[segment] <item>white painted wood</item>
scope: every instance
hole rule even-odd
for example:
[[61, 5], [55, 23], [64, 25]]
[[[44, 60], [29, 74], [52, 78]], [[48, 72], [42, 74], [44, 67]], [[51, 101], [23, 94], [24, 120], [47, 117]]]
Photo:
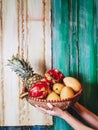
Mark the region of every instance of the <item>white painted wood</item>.
[[[18, 77], [17, 77], [15, 73], [10, 70], [8, 66], [6, 66], [7, 62], [7, 60], [11, 58], [12, 55], [17, 53], [24, 57], [24, 58], [29, 60], [35, 71], [43, 75], [46, 70], [50, 68], [51, 68], [51, 29], [50, 25], [51, 23], [50, 0], [18, 0], [20, 1], [14, 0], [1, 0], [0, 11], [2, 8], [2, 14], [0, 20], [0, 69], [1, 67], [0, 74], [0, 85], [1, 83], [0, 92], [0, 126], [17, 126], [46, 125], [51, 125], [53, 124], [52, 117], [44, 114], [35, 109], [35, 108], [28, 103], [25, 99], [23, 100], [19, 99], [19, 95], [21, 91], [22, 87], [22, 80]], [[2, 27], [1, 25], [2, 22]]]
[[51, 68], [51, 63], [52, 65], [51, 60], [52, 60], [51, 57], [52, 57], [51, 54], [51, 0], [47, 0], [49, 1], [45, 0], [45, 6], [46, 4], [45, 9], [45, 55], [46, 69], [50, 70], [49, 69]]
[[[2, 120], [0, 120], [0, 124], [3, 124], [3, 94], [2, 96], [3, 92], [2, 93], [3, 90], [3, 81], [2, 72], [3, 74], [2, 68], [3, 64], [2, 59], [2, 43], [1, 34], [1, 30], [0, 32], [0, 96], [1, 94], [0, 99], [0, 119], [2, 116]], [[0, 19], [0, 31], [2, 27], [1, 26], [1, 22], [2, 24], [1, 20], [1, 16]], [[0, 15], [1, 13], [1, 0], [0, 2]]]
[[2, 18], [2, 52], [3, 72], [3, 90], [3, 95], [2, 93], [4, 106], [3, 111], [3, 117], [0, 119], [3, 120], [3, 124], [0, 125], [11, 125], [18, 124], [19, 108], [19, 101], [18, 97], [19, 97], [18, 83], [18, 79], [15, 73], [11, 72], [9, 68], [7, 66], [7, 61], [12, 55], [13, 54], [17, 52], [18, 45], [17, 24], [16, 6], [16, 5], [15, 1], [9, 0], [9, 1], [6, 0], [2, 1], [2, 13], [3, 11]]

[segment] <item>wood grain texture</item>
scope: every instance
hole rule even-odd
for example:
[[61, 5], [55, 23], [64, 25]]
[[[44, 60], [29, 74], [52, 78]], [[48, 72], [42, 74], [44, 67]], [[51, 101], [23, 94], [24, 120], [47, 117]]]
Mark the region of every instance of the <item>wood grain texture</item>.
[[[69, 33], [70, 29], [70, 21], [69, 6], [68, 1], [62, 0], [58, 1], [54, 0], [52, 2], [52, 18], [53, 26], [52, 30], [53, 36], [53, 40], [52, 44], [53, 50], [52, 49], [53, 53], [52, 52], [53, 56], [53, 68], [56, 68], [62, 71], [65, 75], [69, 75], [70, 71], [70, 31]], [[56, 130], [64, 129], [67, 130], [72, 129], [65, 121], [59, 118], [54, 118], [55, 120], [54, 125], [55, 123], [54, 128]]]
[[70, 55], [69, 46], [69, 32], [70, 22], [69, 20], [68, 1], [64, 1], [62, 0], [61, 2], [61, 0], [57, 2], [55, 0], [52, 2], [53, 8], [52, 6], [53, 12], [52, 16], [53, 24], [53, 45], [52, 43], [53, 49], [53, 67], [56, 68], [60, 69], [63, 73], [68, 74], [69, 74], [69, 59]]
[[79, 6], [80, 4], [79, 15], [79, 60], [80, 58], [79, 66], [79, 70], [81, 81], [83, 85], [84, 90], [82, 99], [82, 103], [92, 111], [98, 114], [98, 104], [96, 99], [98, 98], [98, 92], [96, 91], [98, 87], [97, 80], [96, 69], [97, 71], [97, 60], [98, 58], [96, 56], [96, 45], [98, 45], [94, 43], [94, 37], [95, 33], [94, 26], [94, 18], [95, 20], [94, 13], [94, 1], [92, 0], [90, 1], [85, 1], [87, 2], [80, 1]]
[[[84, 91], [82, 96], [80, 100], [80, 103], [87, 107], [91, 111], [98, 115], [98, 100], [97, 102], [98, 94], [98, 90], [97, 92], [98, 86], [98, 0], [90, 0], [86, 1], [82, 0], [60, 0], [58, 1], [54, 0], [50, 1], [42, 0], [44, 1], [32, 0], [24, 0], [26, 1], [20, 0], [21, 1], [16, 0], [10, 1], [12, 0], [0, 0], [0, 11], [3, 15], [0, 15], [0, 65], [1, 69], [0, 70], [0, 81], [1, 85], [0, 90], [0, 95], [2, 95], [0, 98], [0, 125], [8, 124], [12, 125], [16, 124], [17, 125], [32, 125], [37, 123], [43, 125], [49, 125], [53, 123], [50, 118], [43, 116], [43, 114], [39, 114], [42, 120], [38, 121], [39, 116], [38, 118], [35, 114], [39, 112], [30, 106], [24, 101], [17, 99], [19, 93], [21, 89], [21, 82], [14, 73], [9, 70], [5, 65], [8, 58], [14, 53], [18, 52], [22, 56], [30, 60], [31, 63], [35, 70], [44, 75], [45, 70], [52, 67], [60, 69], [66, 76], [69, 75], [76, 77], [80, 80], [83, 85]], [[72, 128], [63, 120], [59, 118], [54, 118], [55, 121], [53, 127], [45, 129], [60, 130], [71, 130]], [[33, 127], [29, 127], [29, 129], [40, 129], [40, 127]], [[52, 10], [52, 25], [50, 20], [51, 15], [51, 8]], [[11, 104], [15, 105], [14, 107], [10, 107]], [[12, 114], [9, 114], [8, 111], [12, 111]], [[52, 36], [51, 33], [51, 24], [52, 26]], [[51, 44], [51, 35], [52, 37], [52, 47]], [[12, 100], [16, 102], [16, 103], [12, 103]], [[12, 120], [8, 120], [11, 116]], [[18, 127], [18, 129], [22, 129], [22, 127]], [[10, 87], [9, 92], [8, 91], [9, 85]], [[51, 50], [52, 48], [52, 56], [51, 54]], [[50, 123], [48, 124], [48, 118]], [[11, 126], [10, 129], [14, 129]], [[8, 97], [8, 102], [6, 101]], [[28, 111], [25, 110], [28, 108]], [[34, 116], [30, 117], [34, 114]], [[27, 129], [27, 127], [24, 128]]]
[[78, 78], [79, 68], [79, 46], [78, 43], [79, 45], [78, 38], [79, 38], [78, 35], [78, 9], [79, 5], [77, 0], [73, 1], [74, 0], [70, 0], [69, 4], [70, 18], [70, 68], [69, 72], [70, 70], [70, 75], [75, 77]]
[[96, 85], [98, 88], [98, 1], [96, 0], [94, 0], [94, 38], [95, 52], [96, 66]]
[[26, 59], [30, 62], [35, 72], [37, 72], [43, 75], [46, 70], [47, 69], [51, 68], [51, 30], [50, 26], [51, 20], [50, 15], [51, 17], [50, 7], [51, 9], [50, 1], [42, 0], [28, 0], [1, 0], [0, 3], [0, 13], [1, 11], [0, 18], [0, 69], [0, 82], [0, 126], [16, 126], [47, 125], [51, 125], [53, 124], [52, 119], [52, 117], [44, 114], [40, 112], [33, 107], [24, 100], [20, 100], [19, 97], [22, 87], [22, 80], [16, 76], [16, 74], [10, 70], [11, 69], [7, 66], [8, 58], [9, 60], [12, 56], [12, 55], [17, 53]]
[[[81, 105], [82, 104], [90, 110], [98, 115], [98, 104], [97, 100], [98, 96], [98, 91], [96, 91], [98, 88], [98, 45], [97, 41], [98, 27], [98, 2], [95, 0], [85, 1], [79, 0], [72, 0], [66, 1], [60, 0], [58, 3], [54, 0], [53, 0], [52, 5], [52, 15], [53, 29], [52, 27], [53, 39], [53, 66], [61, 70], [66, 76], [70, 75], [75, 77], [79, 79], [83, 86], [83, 94], [80, 100]], [[65, 122], [58, 118], [55, 118], [55, 125], [54, 130], [58, 130], [62, 128], [70, 130], [69, 126]]]

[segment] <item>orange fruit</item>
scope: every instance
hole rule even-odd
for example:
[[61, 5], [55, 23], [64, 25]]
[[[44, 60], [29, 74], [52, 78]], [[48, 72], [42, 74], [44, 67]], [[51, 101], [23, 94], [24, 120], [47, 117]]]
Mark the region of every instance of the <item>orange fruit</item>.
[[71, 77], [65, 77], [63, 80], [63, 81], [65, 85], [70, 87], [76, 92], [78, 92], [79, 91], [81, 87], [81, 83], [75, 78]]
[[60, 94], [62, 89], [64, 86], [63, 84], [59, 83], [55, 83], [53, 86], [53, 91], [58, 94]]
[[72, 98], [74, 96], [74, 92], [72, 88], [66, 86], [66, 87], [63, 88], [60, 94], [61, 99]]

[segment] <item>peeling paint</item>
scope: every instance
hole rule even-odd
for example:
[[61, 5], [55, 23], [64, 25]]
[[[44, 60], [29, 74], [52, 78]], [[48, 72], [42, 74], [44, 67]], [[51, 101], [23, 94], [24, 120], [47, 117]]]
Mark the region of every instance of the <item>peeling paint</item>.
[[[36, 117], [36, 109], [30, 105], [27, 101], [19, 99], [19, 95], [21, 91], [22, 87], [22, 83], [21, 78], [18, 78], [14, 72], [10, 71], [10, 69], [3, 63], [7, 63], [7, 60], [11, 58], [12, 55], [17, 53], [29, 61], [33, 67], [34, 70], [39, 73], [43, 75], [46, 70], [46, 69], [51, 68], [51, 29], [50, 25], [51, 21], [50, 14], [50, 1], [42, 0], [39, 3], [39, 0], [12, 0], [14, 1], [8, 0], [0, 0], [0, 12], [2, 12], [2, 15], [0, 15], [0, 43], [1, 41], [0, 48], [0, 68], [2, 68], [0, 71], [0, 80], [1, 84], [0, 91], [0, 126], [17, 126], [46, 125], [51, 125], [53, 124], [52, 119], [53, 118], [38, 111], [37, 112], [39, 116], [40, 117]], [[36, 10], [37, 7], [37, 12]]]
[[2, 116], [2, 120], [0, 120], [0, 123], [4, 124], [5, 111], [4, 113], [5, 109], [4, 100], [4, 68], [3, 55], [3, 39], [2, 38], [3, 32], [2, 25], [3, 27], [2, 23], [3, 19], [2, 21], [2, 1], [0, 1], [0, 67], [1, 65], [0, 69], [1, 67], [0, 74], [0, 83], [2, 87], [0, 89], [1, 100], [0, 101], [1, 101], [0, 105], [1, 103], [1, 107], [0, 111], [1, 109], [1, 114], [0, 115]]

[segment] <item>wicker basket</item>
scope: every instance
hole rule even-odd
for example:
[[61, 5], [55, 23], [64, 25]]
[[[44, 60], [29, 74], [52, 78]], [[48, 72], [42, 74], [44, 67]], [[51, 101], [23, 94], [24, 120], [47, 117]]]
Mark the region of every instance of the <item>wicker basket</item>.
[[37, 105], [42, 107], [46, 109], [49, 109], [47, 105], [47, 103], [51, 103], [51, 104], [60, 108], [63, 110], [66, 109], [72, 105], [79, 100], [79, 99], [81, 95], [83, 90], [82, 91], [82, 87], [74, 96], [73, 98], [69, 98], [62, 100], [59, 101], [55, 100], [51, 101], [43, 99], [40, 99], [28, 96], [26, 98], [29, 103], [34, 106]]

